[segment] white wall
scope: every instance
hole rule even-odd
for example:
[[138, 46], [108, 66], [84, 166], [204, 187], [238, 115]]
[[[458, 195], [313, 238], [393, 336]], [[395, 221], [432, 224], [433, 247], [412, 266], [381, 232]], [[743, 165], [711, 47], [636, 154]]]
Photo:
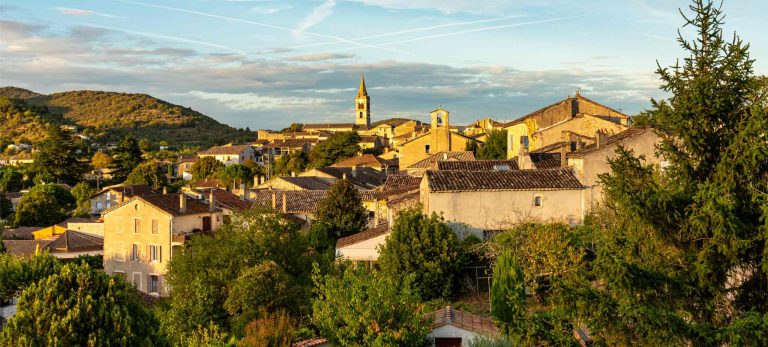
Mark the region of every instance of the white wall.
[[337, 249], [337, 256], [343, 257], [353, 261], [374, 261], [378, 259], [379, 254], [378, 247], [384, 244], [389, 233], [378, 236], [374, 238], [349, 245]]
[[446, 325], [433, 329], [431, 334], [427, 336], [433, 338], [462, 338], [462, 346], [466, 346], [468, 347], [470, 342], [479, 335], [476, 333], [459, 328], [452, 325]]

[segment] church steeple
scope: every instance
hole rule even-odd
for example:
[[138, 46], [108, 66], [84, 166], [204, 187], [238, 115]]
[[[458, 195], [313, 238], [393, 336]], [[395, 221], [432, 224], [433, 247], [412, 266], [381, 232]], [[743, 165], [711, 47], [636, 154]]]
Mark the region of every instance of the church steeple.
[[365, 84], [364, 76], [361, 72], [361, 77], [358, 95], [358, 97], [363, 97], [368, 96]]
[[359, 128], [363, 128], [367, 129], [370, 128], [370, 98], [367, 93], [364, 77], [361, 72], [361, 77], [359, 91], [357, 96], [355, 100], [356, 104], [355, 113], [355, 123]]

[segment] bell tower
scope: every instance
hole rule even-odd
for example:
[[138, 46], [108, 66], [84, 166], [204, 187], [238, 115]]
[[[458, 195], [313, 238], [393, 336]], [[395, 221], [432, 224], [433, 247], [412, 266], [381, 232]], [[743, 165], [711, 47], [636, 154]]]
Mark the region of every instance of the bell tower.
[[363, 75], [361, 73], [361, 78], [358, 95], [355, 99], [356, 103], [355, 112], [355, 124], [360, 127], [365, 126], [366, 129], [370, 128], [370, 97], [368, 96]]
[[438, 108], [430, 113], [431, 121], [430, 135], [431, 147], [435, 152], [442, 151], [452, 151], [450, 126], [449, 121], [449, 112], [440, 105]]

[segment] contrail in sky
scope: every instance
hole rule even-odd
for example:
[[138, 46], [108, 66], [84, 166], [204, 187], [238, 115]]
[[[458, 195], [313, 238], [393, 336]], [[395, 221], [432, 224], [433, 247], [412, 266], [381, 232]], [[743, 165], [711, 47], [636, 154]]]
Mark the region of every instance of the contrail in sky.
[[210, 42], [191, 39], [181, 37], [158, 34], [124, 29], [113, 27], [106, 26], [87, 23], [84, 23], [84, 25], [92, 27], [115, 31], [148, 37], [164, 39], [180, 42], [188, 43], [211, 47], [229, 50], [242, 54], [246, 54], [246, 52], [230, 47]]

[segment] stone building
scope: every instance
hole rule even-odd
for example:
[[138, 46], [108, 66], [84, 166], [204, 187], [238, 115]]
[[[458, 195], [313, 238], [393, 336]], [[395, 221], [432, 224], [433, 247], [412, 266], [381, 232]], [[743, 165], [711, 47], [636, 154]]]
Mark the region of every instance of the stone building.
[[457, 132], [451, 130], [449, 119], [450, 115], [448, 111], [440, 107], [430, 113], [431, 122], [429, 131], [414, 137], [400, 145], [398, 149], [400, 153], [400, 167], [405, 168], [438, 152], [446, 152], [465, 151], [468, 142], [473, 141], [473, 139]]

